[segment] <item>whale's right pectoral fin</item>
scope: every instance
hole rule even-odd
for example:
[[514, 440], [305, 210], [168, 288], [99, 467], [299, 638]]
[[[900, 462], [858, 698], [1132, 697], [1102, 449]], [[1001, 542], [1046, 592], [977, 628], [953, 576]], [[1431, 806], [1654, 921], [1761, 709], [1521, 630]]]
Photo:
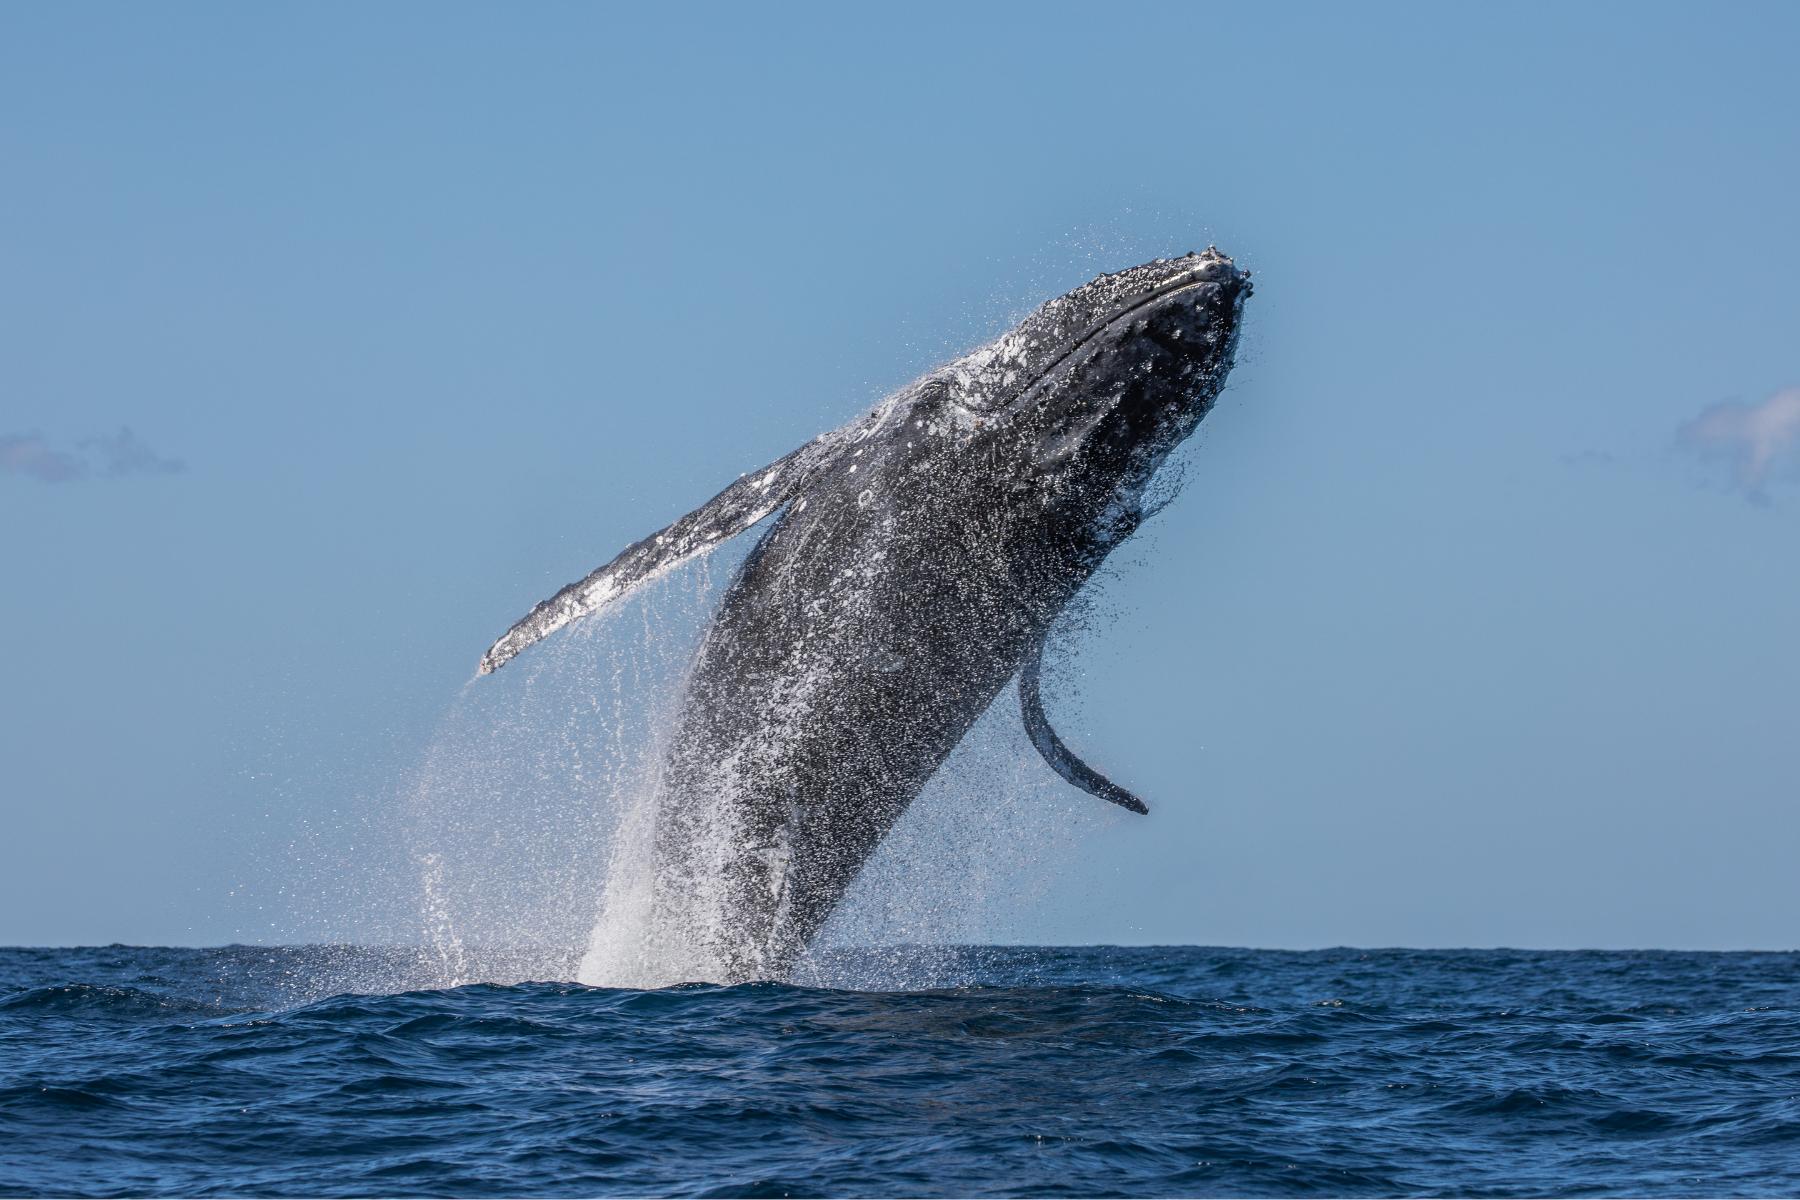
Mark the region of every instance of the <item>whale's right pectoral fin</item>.
[[779, 508], [837, 447], [836, 438], [829, 434], [816, 439], [762, 469], [742, 477], [705, 504], [657, 533], [629, 546], [612, 561], [537, 605], [489, 648], [480, 661], [477, 674], [491, 674], [529, 646], [576, 619], [594, 613], [634, 589], [756, 524]]
[[1019, 690], [1022, 716], [1028, 736], [1047, 763], [1065, 780], [1095, 796], [1140, 814], [1147, 814], [1149, 810], [1139, 797], [1109, 780], [1089, 766], [1071, 751], [1051, 726], [1042, 706], [1040, 678], [1043, 643], [1041, 639], [1022, 669], [1019, 679]]

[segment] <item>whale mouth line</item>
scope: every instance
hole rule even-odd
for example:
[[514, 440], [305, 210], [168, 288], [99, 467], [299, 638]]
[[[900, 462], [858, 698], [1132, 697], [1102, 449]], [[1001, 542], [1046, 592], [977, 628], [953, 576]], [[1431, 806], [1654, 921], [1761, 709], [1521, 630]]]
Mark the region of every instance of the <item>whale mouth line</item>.
[[[1246, 275], [1233, 269], [1234, 274], [1221, 277], [1209, 274], [1197, 278], [1195, 272], [1188, 272], [1156, 288], [1105, 318], [1095, 322], [1070, 344], [1066, 350], [1032, 377], [1012, 401], [991, 409], [968, 407], [985, 415], [1024, 404], [1057, 372], [1096, 339], [1121, 322], [1129, 320], [1144, 309], [1176, 295], [1210, 285], [1219, 286], [1235, 277], [1242, 284]], [[1218, 260], [1209, 260], [1199, 271], [1211, 272]]]

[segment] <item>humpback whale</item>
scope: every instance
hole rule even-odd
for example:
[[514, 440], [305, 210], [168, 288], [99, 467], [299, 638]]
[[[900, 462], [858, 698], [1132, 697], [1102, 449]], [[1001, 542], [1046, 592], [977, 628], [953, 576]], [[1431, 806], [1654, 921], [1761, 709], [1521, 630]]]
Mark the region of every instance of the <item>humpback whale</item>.
[[730, 582], [695, 656], [657, 780], [653, 938], [721, 982], [781, 977], [790, 970], [882, 839], [1002, 688], [1016, 677], [1025, 730], [1048, 764], [1073, 785], [1140, 814], [1145, 803], [1082, 761], [1054, 730], [1044, 711], [1038, 680], [1048, 629], [1098, 566], [1145, 518], [1150, 478], [1210, 409], [1231, 367], [1250, 276], [1215, 248], [1106, 274], [1044, 305], [999, 339], [926, 374], [854, 420], [743, 476], [708, 502], [536, 606], [486, 651], [478, 672], [490, 674], [536, 641], [777, 513]]

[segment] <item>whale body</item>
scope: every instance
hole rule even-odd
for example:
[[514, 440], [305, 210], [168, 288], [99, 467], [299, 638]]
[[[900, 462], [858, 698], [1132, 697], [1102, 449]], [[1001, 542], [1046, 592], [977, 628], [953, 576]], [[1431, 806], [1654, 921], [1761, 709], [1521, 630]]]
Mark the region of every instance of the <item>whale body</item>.
[[999, 692], [1016, 676], [1026, 730], [1048, 763], [1075, 786], [1140, 813], [1144, 802], [1082, 762], [1049, 725], [1038, 689], [1040, 662], [1048, 629], [1097, 567], [1142, 522], [1150, 478], [1210, 409], [1232, 365], [1249, 275], [1213, 249], [1104, 275], [1045, 305], [999, 339], [923, 376], [855, 420], [742, 477], [710, 501], [534, 608], [486, 652], [479, 671], [495, 671], [527, 646], [770, 516], [776, 516], [731, 580], [695, 657], [658, 781], [652, 939], [723, 983], [786, 975], [889, 830]]

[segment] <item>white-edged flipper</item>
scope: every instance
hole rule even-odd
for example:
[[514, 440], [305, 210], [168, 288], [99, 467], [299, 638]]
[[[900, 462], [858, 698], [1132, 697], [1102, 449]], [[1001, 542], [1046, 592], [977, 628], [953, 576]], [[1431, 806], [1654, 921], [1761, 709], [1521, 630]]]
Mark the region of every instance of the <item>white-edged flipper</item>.
[[1078, 758], [1066, 745], [1050, 725], [1043, 709], [1040, 687], [1040, 673], [1044, 642], [1040, 639], [1020, 672], [1019, 691], [1023, 721], [1030, 740], [1044, 759], [1062, 778], [1093, 795], [1140, 814], [1148, 814], [1148, 807], [1137, 796], [1107, 779]]
[[839, 434], [825, 434], [762, 469], [743, 476], [705, 504], [655, 534], [633, 544], [607, 564], [540, 603], [492, 645], [479, 662], [478, 674], [490, 674], [529, 646], [576, 619], [594, 613], [634, 589], [756, 524], [779, 508], [840, 445]]

